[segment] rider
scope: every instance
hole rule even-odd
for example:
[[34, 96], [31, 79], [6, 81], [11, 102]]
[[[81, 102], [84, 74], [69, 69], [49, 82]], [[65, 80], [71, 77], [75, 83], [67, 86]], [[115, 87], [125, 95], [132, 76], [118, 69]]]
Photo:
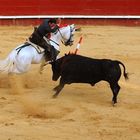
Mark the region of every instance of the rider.
[[58, 24], [60, 23], [61, 19], [57, 18], [49, 18], [51, 19], [46, 19], [41, 23], [43, 24], [40, 24], [38, 28], [37, 27], [29, 38], [29, 41], [35, 44], [40, 46], [45, 49], [45, 57], [46, 61], [48, 59], [55, 60], [59, 52], [48, 42], [44, 39], [46, 38], [44, 37], [49, 38], [50, 33], [54, 33], [55, 32], [59, 29], [59, 25]]

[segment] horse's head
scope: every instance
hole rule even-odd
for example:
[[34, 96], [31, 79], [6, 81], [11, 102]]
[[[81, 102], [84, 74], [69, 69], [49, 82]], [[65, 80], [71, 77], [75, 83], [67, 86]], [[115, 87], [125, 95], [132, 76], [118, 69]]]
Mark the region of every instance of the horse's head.
[[[72, 46], [74, 41], [73, 35], [74, 37], [75, 28], [74, 24], [70, 25], [66, 26], [68, 27], [64, 27], [61, 29], [60, 27], [59, 32], [62, 36], [62, 41], [65, 46]], [[63, 33], [63, 34], [62, 35], [62, 33]]]
[[57, 44], [59, 46], [60, 41], [61, 42], [66, 46], [68, 46], [69, 44], [69, 46], [73, 45], [74, 39], [75, 26], [73, 23], [72, 25], [68, 25], [64, 27], [59, 28], [57, 32], [56, 30], [56, 32], [51, 34], [50, 43], [55, 47]]

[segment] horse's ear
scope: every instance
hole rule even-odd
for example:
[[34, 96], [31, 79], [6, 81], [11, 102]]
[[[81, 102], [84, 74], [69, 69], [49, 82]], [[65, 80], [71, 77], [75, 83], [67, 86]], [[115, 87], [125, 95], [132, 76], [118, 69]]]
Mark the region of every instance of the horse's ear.
[[77, 27], [76, 29], [75, 27], [75, 31], [81, 31], [82, 30], [81, 27]]
[[69, 25], [73, 28], [71, 29], [75, 29], [75, 24], [74, 24]]

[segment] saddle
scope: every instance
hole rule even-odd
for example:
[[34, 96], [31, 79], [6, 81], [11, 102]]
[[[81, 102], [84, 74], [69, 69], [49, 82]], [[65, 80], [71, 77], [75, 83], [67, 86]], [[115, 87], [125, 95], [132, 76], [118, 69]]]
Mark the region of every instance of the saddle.
[[37, 45], [29, 40], [28, 40], [25, 42], [29, 44], [33, 46], [31, 47], [34, 47], [39, 54], [40, 54], [44, 53], [45, 49], [38, 45]]

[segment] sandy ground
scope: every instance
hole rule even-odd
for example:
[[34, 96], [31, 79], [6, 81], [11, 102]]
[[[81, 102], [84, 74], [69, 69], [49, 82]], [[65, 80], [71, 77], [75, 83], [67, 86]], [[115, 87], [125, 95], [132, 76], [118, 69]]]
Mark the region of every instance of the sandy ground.
[[[104, 82], [100, 82], [94, 87], [84, 84], [74, 84], [66, 86], [56, 100], [51, 98], [54, 92], [52, 90], [58, 83], [51, 80], [52, 73], [49, 65], [45, 67], [45, 69], [42, 75], [38, 74], [39, 65], [33, 65], [28, 73], [20, 76], [13, 76], [10, 80], [7, 75], [0, 75], [0, 140], [114, 140], [139, 140], [140, 138], [140, 83], [140, 27], [129, 27], [107, 26], [82, 26], [82, 31], [75, 34], [75, 43], [73, 47], [69, 47], [61, 46], [61, 56], [70, 50], [74, 50], [80, 36], [83, 35], [83, 41], [79, 53], [86, 56], [97, 58], [107, 58], [120, 60], [124, 63], [129, 73], [129, 81], [125, 81], [123, 75], [120, 80], [121, 89], [118, 98], [118, 104], [114, 108], [111, 103], [112, 94], [108, 84]], [[13, 26], [9, 27], [0, 27], [0, 59], [4, 59], [13, 48], [24, 42], [27, 37], [31, 34], [33, 28], [32, 26], [24, 27], [18, 27]], [[23, 82], [20, 82], [21, 78]]]

